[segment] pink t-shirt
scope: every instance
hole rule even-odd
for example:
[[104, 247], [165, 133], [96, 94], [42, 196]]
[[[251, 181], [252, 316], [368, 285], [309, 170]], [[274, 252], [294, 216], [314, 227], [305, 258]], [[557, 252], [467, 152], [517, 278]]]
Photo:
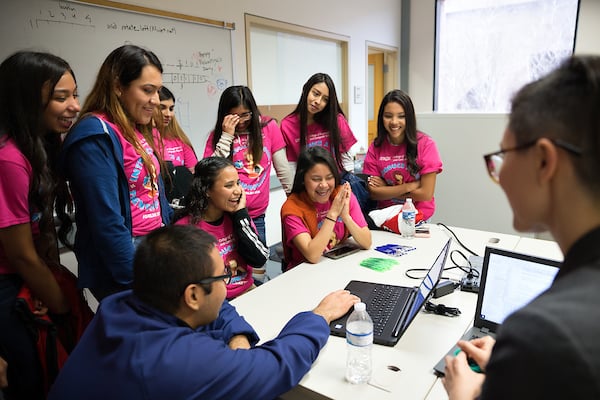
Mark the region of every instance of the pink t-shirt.
[[[160, 174], [160, 166], [156, 157], [154, 157], [152, 149], [142, 134], [136, 129], [135, 133], [144, 150], [151, 156], [153, 171], [148, 172], [141, 157], [137, 152], [132, 144], [125, 140], [118, 126], [105, 120], [117, 134], [123, 149], [124, 167], [125, 174], [128, 178], [128, 182], [132, 220], [132, 236], [143, 236], [162, 226], [161, 209], [159, 199], [158, 177]], [[152, 133], [156, 135], [157, 131]]]
[[[285, 117], [281, 122], [281, 129], [286, 147], [287, 159], [291, 162], [297, 162], [300, 151], [300, 123], [298, 114], [293, 114]], [[307, 134], [306, 147], [321, 146], [331, 151], [331, 145], [328, 131], [321, 125], [314, 123], [307, 126]], [[337, 121], [341, 139], [340, 148], [340, 153], [348, 152], [357, 141], [346, 120], [342, 114], [338, 114]]]
[[[5, 136], [0, 138], [0, 229], [27, 223], [31, 223], [31, 228], [34, 239], [39, 236], [39, 224], [40, 213], [31, 213], [29, 203], [29, 193], [32, 175], [32, 170], [31, 165], [19, 149], [13, 139]], [[14, 269], [10, 266], [3, 247], [0, 244], [0, 274], [15, 273]]]
[[[298, 235], [305, 232], [310, 235], [310, 231], [300, 216], [292, 215], [287, 215], [283, 221], [283, 227], [285, 234], [286, 244], [291, 250], [291, 260], [287, 260], [289, 269], [305, 261], [304, 257], [294, 244], [293, 239]], [[363, 227], [368, 226], [355, 196], [351, 194], [349, 214], [359, 227]], [[339, 244], [344, 235], [345, 228], [342, 220], [339, 217], [336, 222], [332, 236], [323, 251], [324, 252]], [[327, 214], [331, 207], [331, 200], [326, 203], [314, 203], [317, 214], [318, 227], [319, 231]]]
[[[238, 252], [237, 242], [234, 233], [232, 219], [225, 213], [222, 220], [218, 226], [201, 220], [196, 226], [205, 231], [213, 235], [217, 240], [217, 248], [222, 258], [224, 263], [230, 266], [237, 265], [239, 274], [239, 267], [247, 272], [233, 276], [231, 282], [227, 287], [227, 298], [232, 299], [238, 296], [247, 290], [253, 284], [252, 271], [252, 267], [248, 265], [245, 260]], [[175, 222], [176, 225], [183, 225], [190, 224], [190, 217], [186, 216]]]
[[[270, 177], [272, 166], [272, 157], [275, 152], [285, 147], [281, 132], [275, 120], [271, 120], [262, 130], [263, 146], [263, 156], [259, 163], [254, 162], [252, 158], [252, 154], [248, 152], [248, 144], [249, 132], [236, 133], [233, 143], [233, 155], [232, 160], [240, 178], [240, 181], [246, 193], [247, 199], [247, 209], [250, 217], [255, 218], [265, 213], [269, 202], [270, 181]], [[204, 157], [208, 157], [212, 155], [214, 151], [212, 147], [214, 131], [209, 134], [204, 153]], [[261, 120], [266, 121], [271, 118], [263, 116]]]
[[[363, 168], [363, 173], [368, 175], [381, 176], [390, 185], [394, 185], [419, 180], [421, 176], [430, 173], [442, 173], [442, 162], [436, 145], [431, 137], [421, 132], [417, 132], [417, 163], [421, 168], [420, 174], [414, 177], [409, 174], [406, 155], [406, 142], [399, 145], [392, 145], [387, 138], [383, 141], [380, 147], [376, 147], [371, 143], [365, 158]], [[435, 199], [433, 198], [429, 201], [415, 201], [416, 208], [422, 212], [425, 220], [429, 219], [433, 214], [435, 210]], [[403, 203], [403, 201], [393, 199], [389, 200], [382, 200], [378, 202], [378, 208], [384, 208], [396, 204]]]
[[[184, 166], [190, 169], [194, 168], [198, 161], [196, 156], [192, 148], [179, 139], [163, 139], [163, 152], [162, 156], [165, 161], [171, 161], [175, 167], [180, 166]], [[160, 148], [158, 144], [156, 148]]]

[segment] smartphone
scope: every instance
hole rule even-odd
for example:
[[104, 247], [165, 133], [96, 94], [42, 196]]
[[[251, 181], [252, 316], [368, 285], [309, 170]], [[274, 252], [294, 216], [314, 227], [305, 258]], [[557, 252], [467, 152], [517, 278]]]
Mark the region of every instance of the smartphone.
[[342, 244], [342, 245], [335, 247], [328, 251], [323, 254], [326, 257], [333, 259], [338, 259], [351, 254], [357, 252], [361, 249], [353, 245], [347, 244]]
[[415, 233], [425, 233], [429, 234], [430, 232], [429, 227], [427, 226], [417, 226], [415, 229]]
[[415, 229], [415, 237], [426, 238], [430, 237], [430, 231], [428, 226], [420, 225], [422, 226], [417, 226]]

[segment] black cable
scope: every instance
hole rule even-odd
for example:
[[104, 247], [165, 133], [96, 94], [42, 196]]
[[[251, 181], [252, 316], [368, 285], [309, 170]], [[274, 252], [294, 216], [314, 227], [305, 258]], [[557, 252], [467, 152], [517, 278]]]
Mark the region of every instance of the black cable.
[[[431, 269], [421, 268], [410, 268], [412, 269], [407, 269], [405, 272], [405, 276], [411, 279], [415, 279], [422, 280], [426, 274]], [[412, 272], [421, 272], [425, 273], [421, 276], [416, 276], [409, 274]], [[440, 280], [452, 280], [452, 278], [445, 277], [441, 276], [443, 277], [440, 277]], [[446, 271], [456, 267], [452, 267], [444, 269], [444, 271]]]
[[452, 236], [456, 239], [457, 243], [462, 246], [465, 250], [472, 254], [472, 255], [479, 256], [478, 254], [471, 250], [465, 245], [464, 245], [453, 231], [447, 226], [443, 223], [439, 222], [436, 224], [443, 227], [450, 232]]
[[422, 280], [424, 277], [425, 276], [413, 276], [408, 273], [415, 272], [423, 272], [427, 273], [429, 270], [430, 269], [420, 268], [410, 268], [405, 271], [405, 276], [406, 276], [411, 279], [418, 279]]
[[[473, 267], [470, 261], [467, 256], [459, 250], [454, 249], [450, 253], [450, 259], [454, 266], [444, 268], [444, 271], [448, 271], [452, 269], [458, 268], [466, 274], [468, 274], [468, 278], [470, 279], [479, 277], [480, 273], [477, 269]], [[473, 255], [479, 257], [479, 255], [471, 250], [463, 244], [454, 232], [446, 225], [444, 223], [438, 222], [437, 225], [443, 227], [450, 232], [460, 246]], [[423, 276], [416, 276], [410, 274], [413, 272], [422, 272], [426, 273], [430, 270], [426, 268], [410, 268], [405, 271], [405, 276], [411, 279], [423, 279]], [[454, 256], [457, 252], [466, 262], [468, 266], [461, 265], [455, 261]], [[451, 278], [443, 277], [441, 279], [453, 280]]]
[[[448, 270], [457, 268], [464, 272], [464, 273], [469, 274], [473, 277], [478, 278], [481, 273], [474, 267], [466, 255], [459, 250], [452, 250], [450, 253], [450, 259], [454, 265], [453, 267], [449, 267], [444, 270]], [[463, 266], [456, 262], [453, 257], [454, 254], [459, 254], [466, 262], [469, 266]]]
[[[450, 259], [454, 266], [444, 268], [444, 271], [448, 271], [457, 268], [467, 274], [471, 274], [472, 277], [478, 278], [480, 274], [478, 270], [474, 268], [468, 258], [459, 250], [452, 250], [450, 253]], [[410, 268], [405, 271], [405, 276], [411, 279], [423, 279], [424, 275], [422, 276], [417, 276], [410, 274], [413, 272], [422, 272], [426, 273], [430, 270], [426, 268]], [[464, 266], [459, 264], [454, 260], [453, 255], [457, 252], [466, 262], [469, 266]], [[452, 280], [452, 278], [446, 278], [442, 277], [441, 279], [445, 279]]]
[[460, 315], [461, 311], [455, 307], [448, 307], [443, 304], [435, 304], [429, 301], [425, 304], [425, 312], [431, 312], [437, 315], [441, 315], [450, 317], [454, 317]]

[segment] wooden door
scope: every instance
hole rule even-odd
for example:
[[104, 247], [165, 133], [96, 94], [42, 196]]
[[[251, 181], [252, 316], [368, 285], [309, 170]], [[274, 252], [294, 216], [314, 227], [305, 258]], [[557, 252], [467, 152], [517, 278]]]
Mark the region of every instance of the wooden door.
[[379, 106], [384, 94], [384, 53], [368, 54], [369, 87], [368, 103], [368, 145], [372, 142], [376, 135], [377, 129], [377, 118]]

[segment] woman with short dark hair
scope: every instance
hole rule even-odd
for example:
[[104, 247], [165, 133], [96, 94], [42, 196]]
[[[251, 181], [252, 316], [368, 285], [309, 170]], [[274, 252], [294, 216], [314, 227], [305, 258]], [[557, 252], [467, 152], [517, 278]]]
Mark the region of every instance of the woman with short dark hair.
[[337, 164], [329, 151], [319, 146], [306, 148], [300, 155], [291, 194], [282, 206], [281, 215], [283, 234], [283, 245], [287, 270], [305, 261], [312, 263], [318, 262], [324, 252], [344, 241], [351, 235], [361, 248], [366, 249], [371, 246], [371, 234], [356, 198], [353, 194], [349, 183], [342, 184]]

